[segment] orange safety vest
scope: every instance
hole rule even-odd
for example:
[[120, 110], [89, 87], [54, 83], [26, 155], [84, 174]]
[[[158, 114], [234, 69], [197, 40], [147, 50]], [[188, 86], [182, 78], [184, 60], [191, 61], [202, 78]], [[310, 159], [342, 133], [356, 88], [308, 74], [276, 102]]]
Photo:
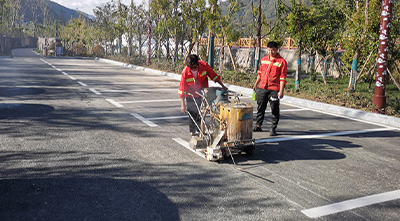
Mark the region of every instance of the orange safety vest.
[[183, 70], [181, 74], [181, 80], [178, 91], [179, 96], [182, 98], [182, 96], [186, 97], [190, 97], [192, 96], [187, 93], [189, 93], [193, 94], [195, 98], [201, 97], [195, 93], [194, 92], [200, 89], [208, 87], [208, 77], [214, 81], [215, 82], [217, 82], [220, 78], [220, 76], [214, 71], [210, 65], [203, 61], [199, 61], [198, 75], [197, 82], [191, 71], [189, 67], [186, 66]]
[[279, 91], [280, 89], [280, 81], [284, 81], [286, 86], [287, 70], [287, 63], [284, 58], [283, 58], [278, 54], [274, 59], [270, 60], [270, 55], [265, 56], [261, 60], [260, 68], [257, 74], [261, 77], [261, 82], [260, 80], [259, 88], [270, 90], [274, 90]]

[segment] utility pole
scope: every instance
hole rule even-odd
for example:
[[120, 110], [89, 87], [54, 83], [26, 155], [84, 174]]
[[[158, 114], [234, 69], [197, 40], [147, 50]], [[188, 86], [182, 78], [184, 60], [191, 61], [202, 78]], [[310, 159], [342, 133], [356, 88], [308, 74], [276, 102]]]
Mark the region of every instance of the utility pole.
[[373, 97], [373, 105], [375, 105], [374, 112], [379, 113], [385, 113], [386, 102], [385, 89], [386, 85], [387, 65], [387, 58], [389, 47], [388, 48], [389, 38], [390, 24], [390, 20], [392, 5], [392, 0], [382, 0], [381, 20], [380, 27], [379, 43], [377, 65], [377, 69], [375, 89], [375, 93]]

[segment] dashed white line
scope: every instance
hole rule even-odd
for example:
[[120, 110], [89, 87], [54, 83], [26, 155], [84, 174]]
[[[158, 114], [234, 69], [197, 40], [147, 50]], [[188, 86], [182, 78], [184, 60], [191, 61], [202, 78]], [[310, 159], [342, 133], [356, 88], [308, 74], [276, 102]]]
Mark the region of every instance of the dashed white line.
[[88, 85], [82, 82], [78, 81], [76, 82], [82, 86], [86, 87]]
[[67, 76], [69, 75], [65, 72], [61, 72], [62, 74]]
[[164, 99], [160, 100], [144, 100], [130, 101], [126, 101], [118, 102], [123, 104], [136, 103], [150, 103], [165, 102], [180, 101], [182, 100], [179, 99]]
[[68, 75], [69, 78], [73, 80], [77, 80], [75, 77]]
[[124, 106], [122, 105], [121, 104], [117, 102], [112, 99], [107, 99], [105, 100], [117, 107], [121, 108]]
[[158, 125], [153, 123], [153, 122], [150, 121], [140, 115], [135, 113], [132, 113], [130, 114], [144, 123], [151, 127], [157, 127]]
[[303, 210], [301, 212], [311, 218], [316, 218], [332, 214], [350, 210], [370, 205], [376, 204], [393, 200], [400, 199], [400, 190], [397, 190], [389, 192], [358, 198], [341, 202], [313, 208], [309, 209]]
[[147, 118], [147, 120], [162, 120], [173, 119], [177, 119], [188, 118], [188, 115], [183, 115], [181, 116], [173, 116], [165, 117], [161, 117]]
[[97, 89], [89, 88], [89, 90], [97, 95], [101, 95], [101, 93], [96, 90]]

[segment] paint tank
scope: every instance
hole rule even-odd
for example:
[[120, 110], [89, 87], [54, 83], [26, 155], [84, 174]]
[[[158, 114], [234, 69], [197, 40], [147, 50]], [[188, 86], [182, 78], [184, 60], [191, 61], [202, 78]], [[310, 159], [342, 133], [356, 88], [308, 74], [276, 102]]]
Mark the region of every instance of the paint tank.
[[221, 126], [221, 130], [225, 129], [222, 127], [226, 127], [226, 141], [230, 142], [243, 140], [252, 139], [252, 134], [253, 112], [253, 107], [251, 103], [226, 103], [220, 105], [220, 119], [224, 122]]

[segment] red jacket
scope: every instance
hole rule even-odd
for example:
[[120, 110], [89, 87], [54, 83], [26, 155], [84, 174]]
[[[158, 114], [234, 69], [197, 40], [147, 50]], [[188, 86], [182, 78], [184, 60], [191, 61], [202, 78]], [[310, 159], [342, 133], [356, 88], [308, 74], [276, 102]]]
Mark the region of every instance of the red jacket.
[[270, 56], [268, 55], [262, 58], [261, 61], [260, 68], [257, 74], [261, 77], [261, 82], [260, 80], [259, 88], [261, 88], [269, 90], [274, 90], [279, 91], [280, 89], [280, 81], [284, 81], [286, 86], [287, 70], [287, 63], [284, 58], [282, 58], [278, 53], [277, 56], [272, 60], [270, 60]]
[[198, 79], [197, 82], [191, 71], [189, 67], [186, 66], [183, 70], [181, 74], [181, 80], [178, 91], [179, 96], [182, 98], [182, 96], [187, 97], [191, 97], [191, 95], [186, 94], [189, 93], [193, 94], [196, 98], [200, 96], [195, 93], [194, 92], [203, 88], [208, 87], [208, 77], [214, 81], [217, 82], [220, 78], [220, 77], [207, 63], [203, 61], [199, 61], [198, 75]]

